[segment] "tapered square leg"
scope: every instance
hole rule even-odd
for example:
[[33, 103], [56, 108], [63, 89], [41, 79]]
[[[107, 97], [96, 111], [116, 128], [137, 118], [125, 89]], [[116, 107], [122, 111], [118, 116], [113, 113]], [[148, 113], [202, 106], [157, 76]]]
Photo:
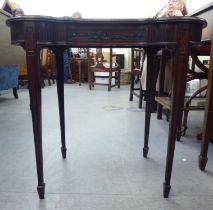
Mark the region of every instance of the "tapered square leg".
[[171, 187], [171, 185], [170, 184], [166, 184], [164, 181], [163, 186], [163, 194], [164, 198], [168, 198], [169, 196], [170, 191]]
[[207, 163], [208, 159], [207, 157], [204, 157], [200, 155], [199, 158], [199, 166], [200, 170], [204, 171]]
[[147, 158], [149, 147], [144, 147], [143, 150], [143, 157]]
[[64, 103], [64, 72], [60, 70], [63, 69], [64, 60], [63, 53], [64, 53], [63, 49], [60, 49], [55, 51], [56, 56], [57, 72], [57, 86], [58, 100], [59, 114], [61, 133], [61, 149], [62, 157], [65, 158], [66, 158], [66, 154], [67, 148], [66, 150], [65, 132], [65, 120]]
[[40, 199], [44, 199], [45, 191], [45, 183], [44, 183], [40, 185], [39, 184], [37, 188], [38, 194]]
[[62, 158], [63, 156], [64, 160], [66, 158], [66, 154], [67, 148], [65, 147], [61, 147]]

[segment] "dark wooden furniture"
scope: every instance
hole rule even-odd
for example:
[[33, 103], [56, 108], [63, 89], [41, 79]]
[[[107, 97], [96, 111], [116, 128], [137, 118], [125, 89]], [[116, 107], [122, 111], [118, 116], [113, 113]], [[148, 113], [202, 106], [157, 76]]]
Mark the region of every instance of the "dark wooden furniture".
[[[45, 49], [41, 51], [41, 63], [42, 79], [45, 80], [45, 78], [48, 82], [48, 85], [51, 86], [51, 81], [52, 79], [52, 83], [55, 84], [55, 80], [54, 77], [55, 79], [56, 68], [55, 57], [54, 53], [50, 50], [49, 49]], [[42, 60], [43, 59], [45, 60]]]
[[43, 169], [41, 109], [41, 84], [39, 66], [39, 52], [41, 48], [50, 47], [56, 55], [57, 71], [57, 87], [59, 107], [61, 131], [61, 141], [62, 145], [61, 149], [63, 158], [66, 158], [65, 130], [64, 109], [63, 63], [63, 51], [68, 47], [126, 47], [130, 48], [135, 47], [144, 47], [147, 53], [147, 88], [148, 94], [146, 104], [145, 125], [143, 156], [147, 157], [149, 148], [148, 145], [152, 103], [154, 102], [156, 77], [156, 63], [153, 57], [159, 49], [166, 46], [173, 51], [173, 79], [171, 116], [168, 139], [168, 144], [165, 177], [163, 188], [163, 193], [164, 197], [168, 197], [171, 188], [170, 184], [175, 146], [175, 141], [177, 126], [177, 119], [180, 119], [183, 108], [183, 104], [185, 88], [186, 71], [189, 55], [189, 46], [194, 43], [199, 43], [201, 39], [202, 28], [206, 26], [206, 22], [202, 19], [194, 17], [175, 17], [171, 18], [147, 19], [80, 19], [58, 18], [39, 16], [25, 16], [8, 19], [6, 23], [11, 28], [11, 38], [12, 44], [20, 45], [25, 48], [26, 54], [28, 71], [30, 86], [30, 98], [32, 109], [32, 114], [34, 138], [38, 180], [38, 186], [37, 188], [40, 199], [44, 198], [45, 186], [44, 182]]
[[[113, 60], [112, 48], [110, 48], [109, 57], [109, 61], [107, 62], [105, 62], [104, 57], [102, 52], [102, 48], [96, 48], [95, 63], [93, 66], [89, 60], [88, 75], [88, 79], [89, 87], [90, 91], [94, 85], [101, 85], [106, 86], [108, 87], [108, 91], [111, 91], [111, 88], [117, 86], [120, 88], [120, 65], [115, 62], [114, 64], [112, 58]], [[97, 78], [104, 79], [103, 81], [97, 81]], [[112, 81], [114, 78], [114, 82]]]
[[[202, 43], [198, 44], [193, 44], [190, 48], [190, 55], [192, 58], [193, 64], [198, 66], [202, 71], [202, 73], [197, 73], [192, 71], [188, 69], [187, 74], [188, 76], [186, 82], [195, 79], [208, 79], [208, 68], [202, 64], [198, 57], [199, 56], [210, 56], [211, 41], [213, 34], [213, 4], [212, 2], [192, 13], [188, 16], [198, 17], [206, 19], [208, 25], [202, 32]], [[162, 118], [162, 107], [163, 107], [169, 110], [171, 106], [171, 101], [169, 97], [165, 97], [164, 92], [164, 83], [162, 82], [164, 77], [164, 73], [163, 69], [165, 69], [166, 57], [171, 56], [171, 52], [167, 49], [163, 50], [161, 56], [160, 69], [160, 78], [159, 93], [156, 99], [158, 105], [157, 118], [160, 119]], [[184, 135], [187, 128], [187, 118], [189, 110], [203, 110], [206, 108], [202, 105], [193, 106], [189, 103], [200, 93], [206, 90], [206, 85], [194, 93], [189, 99], [185, 101], [183, 113], [183, 123], [181, 127], [182, 120], [180, 120], [178, 129], [177, 134], [177, 140], [180, 140], [181, 135]]]
[[[187, 82], [192, 80], [197, 79], [201, 80], [204, 79], [208, 80], [208, 75], [209, 69], [199, 60], [198, 56], [210, 56], [210, 45], [211, 43], [209, 39], [209, 42], [203, 42], [205, 43], [199, 45], [195, 45], [190, 48], [190, 54], [192, 58], [192, 62], [200, 68], [201, 72], [196, 72], [191, 69], [189, 70], [188, 71], [189, 78], [187, 78]], [[185, 102], [183, 114], [183, 117], [182, 128], [179, 129], [178, 135], [178, 139], [179, 139], [181, 135], [185, 135], [185, 132], [188, 126], [187, 127], [187, 122], [188, 114], [190, 110], [205, 110], [205, 97], [200, 97], [201, 92], [206, 92], [207, 86], [208, 85], [204, 85], [194, 92]], [[196, 105], [191, 104], [196, 98], [201, 101]]]
[[[206, 105], [205, 110], [204, 123], [202, 137], [202, 142], [201, 149], [199, 157], [199, 168], [204, 171], [208, 160], [207, 154], [208, 152], [208, 146], [211, 139], [212, 141], [213, 137], [213, 44], [211, 46], [210, 62], [210, 66], [208, 78], [208, 85], [207, 90]], [[213, 42], [213, 38], [212, 41]]]
[[[164, 78], [165, 74], [166, 60], [171, 58], [171, 52], [167, 49], [163, 49], [162, 48], [160, 56], [159, 54], [158, 56], [160, 60], [160, 65], [159, 84], [159, 88], [158, 95], [154, 98], [157, 102], [157, 119], [162, 119], [162, 109], [170, 110], [171, 104], [169, 93], [165, 93], [164, 86]], [[203, 110], [205, 109], [204, 105], [202, 105], [201, 101], [201, 97], [196, 97], [198, 96], [204, 91], [206, 91], [206, 86], [204, 86], [196, 90], [190, 97], [186, 96], [184, 102], [183, 117], [183, 121], [181, 117], [179, 128], [177, 132], [177, 140], [179, 141], [181, 137], [181, 136], [185, 135], [186, 130], [188, 126], [187, 125], [188, 112], [194, 110]], [[210, 52], [209, 45], [204, 45], [200, 44], [195, 46], [190, 47], [190, 54], [193, 58], [197, 57], [196, 58], [195, 64], [198, 60], [197, 56], [208, 55], [210, 55]], [[203, 69], [203, 72], [195, 72], [190, 69], [187, 70], [187, 75], [186, 82], [188, 82], [195, 79], [207, 79], [208, 75], [208, 71], [207, 67], [199, 65], [200, 68]], [[197, 103], [192, 104], [192, 101], [195, 101], [197, 98], [199, 103], [195, 104]], [[202, 102], [204, 103], [205, 99], [204, 100], [204, 96]]]
[[202, 39], [205, 44], [207, 43], [211, 44], [210, 53], [210, 64], [208, 76], [208, 81], [207, 92], [206, 101], [205, 112], [203, 129], [202, 138], [202, 142], [201, 149], [199, 157], [199, 168], [204, 171], [208, 160], [207, 153], [208, 155], [208, 147], [209, 143], [213, 138], [213, 43], [212, 45], [213, 39], [213, 20], [212, 16], [213, 12], [213, 2], [212, 2], [197, 10], [197, 11], [191, 14], [191, 16], [204, 18], [208, 21], [208, 26], [203, 30], [202, 35]]
[[[204, 122], [203, 130], [205, 134], [202, 135], [203, 143], [202, 143], [200, 159], [204, 157], [202, 162], [202, 159], [199, 163], [201, 168], [206, 168], [201, 166], [202, 165], [206, 165], [205, 157], [207, 157], [207, 153], [203, 153], [203, 151], [207, 151], [206, 148], [204, 141], [207, 138], [209, 142], [209, 139], [213, 139], [213, 134], [211, 138], [207, 137], [206, 134], [210, 132], [212, 128], [206, 123], [211, 121], [210, 120], [212, 116], [211, 115], [207, 117], [206, 114], [211, 112], [211, 105], [209, 108], [209, 103], [213, 103], [210, 100], [210, 96], [208, 92], [210, 92], [211, 86], [213, 85], [211, 81], [211, 75], [208, 76], [208, 74], [211, 74], [212, 70], [203, 65], [201, 61], [199, 60], [198, 56], [209, 56], [211, 53], [211, 58], [212, 56], [212, 52], [211, 47], [213, 39], [213, 2], [210, 2], [210, 3], [202, 7], [190, 14], [189, 15], [193, 17], [195, 17], [204, 18], [207, 22], [207, 26], [202, 32], [202, 43], [199, 45], [193, 45], [190, 49], [191, 55], [194, 62], [205, 74], [205, 78], [207, 74], [208, 80], [208, 84], [207, 91], [208, 95], [206, 99], [205, 112], [205, 116], [206, 116]], [[187, 116], [184, 116], [185, 120], [184, 118], [183, 124], [184, 122], [185, 121]], [[203, 157], [202, 154], [206, 154]], [[186, 103], [186, 107], [187, 109], [187, 105]]]
[[[145, 52], [143, 48], [132, 48], [131, 51], [131, 55], [132, 59], [131, 64], [131, 73], [130, 90], [130, 95], [129, 100], [132, 101], [133, 101], [133, 96], [136, 96], [138, 99], [139, 97], [139, 108], [142, 108], [142, 106], [143, 92], [141, 83], [140, 78], [142, 74], [143, 67], [143, 63], [145, 58]], [[135, 87], [135, 83], [139, 83], [139, 87]]]
[[74, 78], [71, 76], [73, 75], [72, 72], [72, 68], [73, 64], [77, 64], [78, 72], [78, 78], [79, 86], [81, 86], [82, 78], [82, 68], [83, 64], [86, 64], [87, 68], [89, 67], [88, 64], [88, 58], [82, 58], [78, 57], [80, 58], [71, 58], [69, 59], [68, 68], [70, 76], [70, 78]]

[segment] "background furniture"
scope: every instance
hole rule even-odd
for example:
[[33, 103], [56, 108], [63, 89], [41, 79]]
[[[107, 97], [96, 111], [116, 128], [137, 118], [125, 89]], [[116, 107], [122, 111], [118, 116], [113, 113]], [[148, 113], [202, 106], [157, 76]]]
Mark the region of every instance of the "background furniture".
[[[120, 66], [115, 61], [113, 64], [113, 59], [112, 48], [110, 48], [110, 51], [109, 62], [105, 62], [104, 59], [103, 53], [102, 52], [102, 48], [96, 48], [95, 60], [95, 64], [93, 65], [90, 64], [91, 57], [89, 60], [88, 77], [89, 87], [90, 91], [94, 85], [103, 85], [108, 87], [108, 91], [111, 91], [111, 88], [117, 86], [120, 88]], [[103, 82], [100, 80], [98, 81], [95, 79], [100, 78], [104, 79]], [[113, 85], [112, 79], [114, 79], [114, 83]]]
[[[71, 58], [69, 59], [68, 68], [70, 76], [70, 77], [79, 82], [79, 87], [81, 84], [82, 80], [84, 81], [86, 80], [85, 76], [87, 76], [88, 72], [88, 58], [86, 57], [87, 58], [83, 58], [77, 57], [79, 58]], [[76, 74], [74, 77], [74, 73], [73, 68], [75, 67], [75, 63], [76, 64], [78, 76]]]
[[55, 61], [55, 57], [54, 52], [47, 48], [41, 50], [41, 68], [42, 76], [42, 80], [46, 80], [48, 81], [48, 85], [51, 86], [51, 81], [52, 79], [52, 83], [55, 84], [56, 65]]
[[[213, 17], [212, 19], [213, 11], [213, 2], [212, 2], [194, 12], [188, 15], [192, 16], [204, 18], [207, 20], [208, 24], [206, 28], [202, 31], [202, 43], [192, 45], [190, 48], [190, 54], [192, 58], [194, 65], [196, 65], [203, 71], [198, 73], [193, 71], [189, 69], [187, 69], [188, 77], [188, 81], [198, 78], [199, 79], [207, 79], [208, 75], [208, 68], [202, 64], [203, 63], [199, 60], [198, 56], [209, 56], [210, 54], [211, 40], [213, 36]], [[181, 128], [182, 117], [180, 120], [179, 126], [177, 133], [177, 140], [180, 140], [181, 135], [184, 135], [187, 128], [187, 118], [189, 110], [204, 110], [205, 106], [204, 105], [192, 106], [191, 103], [194, 98], [203, 91], [207, 90], [205, 85], [204, 87], [202, 87], [196, 92], [187, 100], [186, 99], [183, 111], [183, 123]], [[158, 119], [161, 119], [162, 115], [162, 104], [165, 108], [170, 109], [171, 105], [171, 101], [168, 97], [164, 97], [163, 94], [163, 83], [161, 83], [159, 93], [160, 97], [155, 97], [158, 102], [158, 111], [157, 115]], [[169, 51], [164, 50], [162, 56], [160, 69], [165, 69], [165, 66], [166, 56], [171, 56]], [[164, 78], [164, 73], [163, 71], [159, 73], [163, 75], [159, 76], [161, 77], [160, 81], [164, 81], [161, 79]]]
[[[45, 80], [47, 80], [49, 86], [51, 86], [52, 83], [55, 84], [56, 70], [55, 56], [53, 52], [50, 49], [46, 48], [45, 48], [40, 51], [40, 65], [41, 73], [42, 87], [46, 86], [45, 85]], [[27, 65], [25, 64], [20, 64], [19, 67], [19, 85], [23, 86], [28, 83], [29, 77], [28, 79]]]
[[[164, 89], [164, 83], [165, 71], [166, 63], [168, 59], [171, 59], [171, 52], [167, 49], [162, 49], [161, 54], [156, 56], [160, 59], [159, 82], [159, 88], [158, 95], [154, 98], [157, 102], [157, 119], [162, 119], [162, 109], [170, 110], [171, 106], [171, 102], [170, 93], [166, 93]], [[201, 97], [198, 97], [200, 93], [206, 90], [206, 86], [204, 86], [195, 91], [190, 97], [186, 96], [185, 98], [183, 112], [183, 122], [181, 118], [179, 127], [177, 133], [177, 140], [179, 141], [181, 137], [181, 136], [185, 135], [186, 130], [187, 128], [187, 124], [188, 112], [193, 110], [204, 110], [204, 103], [205, 102], [201, 103]], [[206, 67], [199, 65], [202, 71], [203, 68], [203, 72], [195, 72], [190, 69], [187, 69], [187, 77], [185, 82], [188, 82], [197, 79], [207, 79], [208, 74], [207, 70], [208, 70]], [[208, 46], [199, 44], [197, 46], [193, 45], [190, 49], [190, 55], [192, 55], [192, 58], [196, 58], [196, 62], [198, 60], [197, 56], [204, 55], [209, 55], [210, 53], [209, 44]], [[169, 82], [171, 81], [167, 81], [165, 82]]]
[[71, 50], [70, 57], [68, 63], [68, 69], [70, 77], [73, 80], [79, 82], [79, 85], [81, 85], [81, 82], [88, 82], [88, 56], [89, 48], [79, 48], [77, 49], [69, 49]]
[[8, 65], [6, 66], [0, 66], [0, 91], [3, 90], [13, 89], [13, 94], [16, 99], [18, 98], [17, 90], [18, 82], [18, 76], [19, 66], [17, 65]]
[[[193, 110], [201, 111], [199, 110], [204, 111], [205, 109], [206, 97], [206, 93], [207, 85], [203, 85], [203, 86], [198, 88], [190, 97], [186, 98], [185, 104], [184, 106], [183, 117], [182, 128], [180, 127], [179, 131], [177, 134], [177, 139], [179, 139], [181, 135], [185, 135], [186, 130], [188, 126], [187, 123], [188, 115], [189, 111], [195, 111]], [[210, 41], [208, 42], [205, 41], [204, 43], [197, 45], [192, 46], [190, 49], [190, 54], [192, 58], [192, 62], [200, 68], [200, 72], [196, 72], [190, 69], [189, 69], [188, 73], [189, 77], [187, 81], [191, 81], [195, 79], [201, 80], [206, 79], [204, 80], [208, 80], [208, 78], [209, 68], [203, 64], [200, 60], [198, 56], [210, 56], [210, 45], [211, 45]], [[201, 96], [201, 92], [202, 94], [204, 91], [204, 96]], [[196, 101], [195, 105], [192, 101]]]
[[[140, 79], [142, 72], [143, 68], [143, 64], [145, 57], [145, 52], [143, 48], [132, 48], [131, 51], [132, 60], [131, 65], [131, 72], [130, 89], [130, 95], [129, 100], [132, 101], [133, 101], [133, 96], [136, 96], [138, 99], [139, 97], [139, 108], [142, 108], [142, 104], [143, 96], [144, 96], [142, 88]], [[136, 83], [140, 84], [139, 85], [139, 87], [135, 87]]]

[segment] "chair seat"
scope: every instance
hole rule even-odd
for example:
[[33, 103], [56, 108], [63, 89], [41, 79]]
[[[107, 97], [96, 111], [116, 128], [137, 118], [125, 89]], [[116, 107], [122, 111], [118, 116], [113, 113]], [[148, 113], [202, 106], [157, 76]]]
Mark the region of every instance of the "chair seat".
[[[110, 65], [108, 64], [104, 64], [103, 67], [99, 67], [96, 65], [90, 66], [91, 70], [93, 70], [95, 72], [109, 72], [110, 68]], [[114, 72], [118, 70], [119, 66], [116, 66], [113, 64], [111, 71]]]
[[[184, 106], [184, 110], [204, 110], [205, 108], [205, 100], [206, 102], [205, 98], [201, 97], [200, 97], [193, 100], [193, 104], [192, 102], [189, 106]], [[170, 110], [171, 104], [171, 98], [167, 96], [157, 96], [156, 95], [155, 100], [159, 103], [166, 109]], [[189, 97], [185, 97], [185, 104], [188, 101]]]
[[140, 75], [141, 75], [142, 71], [141, 69], [137, 68], [136, 68], [132, 70], [135, 76]]

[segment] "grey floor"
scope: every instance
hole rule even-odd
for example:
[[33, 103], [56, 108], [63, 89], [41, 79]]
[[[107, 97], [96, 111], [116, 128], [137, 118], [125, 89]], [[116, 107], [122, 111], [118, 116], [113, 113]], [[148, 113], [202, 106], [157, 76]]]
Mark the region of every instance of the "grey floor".
[[203, 112], [190, 112], [189, 119], [189, 127], [186, 135], [181, 142], [177, 142], [176, 146], [173, 171], [171, 183], [172, 187], [169, 199], [164, 199], [162, 195], [162, 185], [164, 178], [168, 125], [165, 119], [161, 121], [156, 120], [156, 114], [152, 115], [150, 139], [150, 148], [148, 158], [144, 159], [142, 154], [144, 121], [144, 110], [137, 109], [138, 100], [129, 103], [129, 86], [123, 86], [119, 89], [115, 88], [109, 93], [105, 87], [97, 86], [90, 92], [86, 83], [81, 86], [66, 84], [65, 89], [66, 136], [68, 152], [66, 161], [62, 159], [60, 151], [60, 141], [59, 118], [57, 104], [56, 86], [46, 87], [42, 90], [43, 110], [43, 138], [44, 172], [46, 187], [46, 195], [44, 200], [39, 200], [36, 190], [37, 181], [32, 128], [28, 93], [26, 89], [19, 89], [19, 99], [15, 100], [10, 91], [3, 93], [0, 97], [0, 210], [94, 210], [169, 210], [174, 209], [185, 210], [212, 209], [213, 199], [213, 149], [211, 144], [209, 150], [209, 159], [205, 172], [201, 172], [198, 168], [198, 157], [200, 149], [200, 142], [196, 140], [197, 133], [201, 132], [203, 117]]

